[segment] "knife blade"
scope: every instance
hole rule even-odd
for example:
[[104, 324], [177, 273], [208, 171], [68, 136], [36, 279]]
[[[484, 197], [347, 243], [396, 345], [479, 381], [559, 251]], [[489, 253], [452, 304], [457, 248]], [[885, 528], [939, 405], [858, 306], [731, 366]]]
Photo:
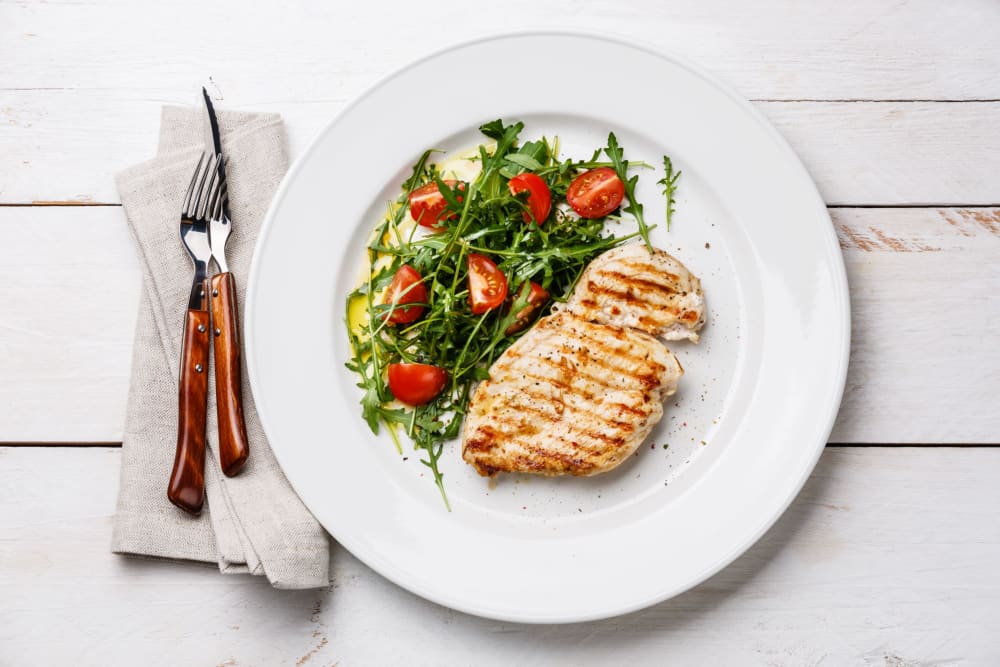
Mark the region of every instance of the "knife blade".
[[[220, 159], [221, 163], [219, 169], [219, 173], [223, 183], [226, 183], [226, 166], [224, 160], [222, 160], [223, 155], [221, 137], [217, 116], [210, 96], [205, 87], [202, 88], [206, 118], [205, 126], [206, 136], [205, 150], [212, 150]], [[228, 196], [223, 200], [223, 211], [226, 219], [230, 219], [230, 214]]]
[[225, 247], [232, 231], [225, 164], [218, 121], [210, 96], [203, 86], [205, 114], [206, 147], [215, 152], [218, 164], [218, 175], [222, 183], [222, 201], [221, 214], [212, 216], [209, 225], [209, 236], [212, 255], [220, 271], [210, 279], [211, 306], [215, 362], [216, 398], [218, 418], [219, 452], [221, 468], [226, 476], [235, 476], [242, 468], [250, 454], [242, 406], [241, 357], [236, 285], [235, 280], [227, 265], [225, 254]]

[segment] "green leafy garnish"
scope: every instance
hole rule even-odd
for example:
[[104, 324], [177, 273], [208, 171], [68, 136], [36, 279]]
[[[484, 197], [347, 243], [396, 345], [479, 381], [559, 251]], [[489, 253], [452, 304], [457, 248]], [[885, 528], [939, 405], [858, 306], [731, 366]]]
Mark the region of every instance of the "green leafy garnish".
[[[518, 144], [523, 123], [505, 124], [499, 119], [480, 126], [481, 133], [495, 141], [495, 148], [481, 145], [475, 158], [482, 170], [471, 183], [448, 185], [437, 167], [429, 162], [431, 150], [420, 156], [384, 219], [376, 227], [367, 248], [367, 273], [362, 285], [347, 296], [346, 322], [352, 358], [345, 366], [357, 375], [363, 417], [374, 434], [386, 427], [401, 453], [400, 431], [413, 442], [448, 507], [439, 461], [446, 442], [458, 437], [474, 383], [489, 378], [488, 368], [526, 329], [516, 316], [527, 308], [533, 280], [552, 296], [538, 316], [546, 315], [552, 302], [565, 301], [592, 258], [639, 235], [651, 249], [641, 204], [633, 196], [638, 176], [627, 177], [628, 168], [650, 164], [626, 161], [612, 133], [605, 149], [598, 149], [589, 160], [558, 160], [558, 140], [539, 139]], [[526, 196], [510, 194], [508, 180], [528, 170], [545, 180], [555, 205], [564, 201], [567, 188], [581, 171], [606, 166], [613, 167], [625, 185], [628, 206], [622, 210], [637, 218], [638, 232], [620, 236], [608, 235], [604, 219], [581, 219], [556, 206], [544, 224], [525, 224], [523, 213], [528, 210]], [[396, 403], [387, 383], [387, 367], [394, 363], [425, 363], [447, 370], [450, 379], [442, 393], [425, 405], [410, 407]], [[467, 262], [470, 253], [482, 254], [493, 260], [509, 282], [507, 303], [483, 314], [473, 314], [469, 302]], [[383, 303], [383, 293], [399, 269], [406, 264], [421, 274], [428, 296], [421, 318], [409, 323], [389, 323], [388, 316], [397, 306]], [[416, 234], [404, 224], [411, 192], [433, 181], [445, 201], [445, 210], [433, 234]], [[599, 160], [603, 150], [611, 161]]]
[[654, 250], [649, 238], [649, 230], [656, 227], [647, 226], [643, 216], [643, 206], [635, 197], [635, 187], [638, 181], [638, 175], [628, 176], [627, 171], [630, 165], [629, 161], [623, 158], [623, 150], [618, 144], [613, 132], [609, 133], [607, 146], [604, 151], [611, 161], [611, 165], [624, 184], [626, 200], [629, 204], [621, 210], [632, 215], [635, 219], [639, 229], [639, 233], [651, 254]]
[[671, 158], [665, 155], [663, 156], [664, 172], [664, 178], [660, 179], [657, 183], [663, 186], [663, 193], [666, 199], [666, 230], [670, 230], [672, 216], [674, 212], [675, 194], [678, 180], [681, 175], [681, 171], [674, 173]]

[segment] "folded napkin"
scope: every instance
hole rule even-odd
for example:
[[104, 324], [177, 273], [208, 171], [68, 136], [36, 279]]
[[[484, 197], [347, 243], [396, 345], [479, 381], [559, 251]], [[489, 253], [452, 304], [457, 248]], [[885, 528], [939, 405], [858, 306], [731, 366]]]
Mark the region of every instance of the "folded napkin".
[[[218, 458], [214, 374], [209, 368], [206, 475], [206, 509], [196, 518], [174, 507], [165, 496], [174, 457], [177, 427], [179, 359], [184, 321], [193, 268], [178, 235], [181, 204], [204, 143], [203, 111], [166, 106], [162, 113], [158, 157], [119, 173], [117, 183], [127, 221], [143, 265], [144, 285], [139, 310], [122, 453], [120, 488], [113, 528], [112, 551], [117, 553], [218, 563], [221, 572], [264, 575], [274, 587], [294, 589], [326, 586], [329, 581], [329, 538], [295, 494], [278, 465], [261, 428], [244, 367], [243, 405], [250, 448], [248, 463], [236, 478], [222, 475]], [[227, 248], [227, 261], [236, 281], [241, 317], [250, 262], [260, 224], [288, 162], [283, 124], [278, 114], [218, 113], [229, 182], [233, 229]]]

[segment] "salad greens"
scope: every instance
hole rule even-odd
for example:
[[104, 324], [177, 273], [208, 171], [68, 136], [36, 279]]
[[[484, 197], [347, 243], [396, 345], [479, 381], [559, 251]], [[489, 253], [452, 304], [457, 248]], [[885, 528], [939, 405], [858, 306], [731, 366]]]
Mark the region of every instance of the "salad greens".
[[672, 216], [674, 212], [675, 196], [677, 186], [677, 182], [682, 172], [679, 171], [674, 173], [672, 161], [668, 156], [663, 156], [664, 172], [664, 177], [656, 182], [663, 187], [663, 193], [666, 199], [666, 230], [670, 231]]
[[[649, 230], [634, 192], [638, 176], [627, 173], [634, 167], [652, 167], [646, 163], [627, 160], [613, 133], [609, 134], [607, 146], [597, 150], [589, 160], [558, 160], [558, 140], [540, 139], [518, 143], [523, 123], [505, 124], [498, 119], [479, 128], [496, 146], [481, 145], [475, 158], [482, 170], [470, 183], [447, 182], [427, 151], [419, 158], [384, 219], [376, 227], [367, 248], [367, 271], [361, 285], [348, 295], [346, 320], [352, 355], [347, 367], [358, 376], [363, 417], [375, 434], [385, 425], [401, 454], [400, 431], [411, 439], [448, 506], [439, 462], [445, 443], [459, 436], [461, 423], [475, 382], [488, 378], [488, 368], [527, 328], [523, 316], [538, 285], [555, 301], [564, 301], [593, 257], [630, 239], [640, 236], [650, 249]], [[620, 236], [607, 233], [606, 222], [622, 220], [613, 213], [594, 220], [575, 216], [564, 203], [570, 183], [582, 172], [602, 167], [612, 168], [624, 185], [624, 212], [634, 216], [639, 231]], [[390, 363], [426, 363], [447, 371], [447, 381], [437, 398], [415, 408], [395, 401], [386, 376]], [[486, 256], [494, 262], [507, 280], [507, 303], [476, 315], [470, 305], [469, 254]], [[401, 310], [401, 301], [386, 303], [385, 293], [403, 265], [418, 271], [427, 294], [419, 318], [391, 321], [392, 312]], [[434, 182], [444, 201], [444, 212], [434, 233], [418, 234], [407, 213], [413, 192]], [[551, 192], [552, 212], [540, 225], [530, 215], [528, 192], [512, 194], [509, 180], [527, 171], [540, 177]], [[667, 157], [669, 192], [675, 187], [676, 176], [671, 177]], [[544, 315], [550, 302], [535, 313]]]

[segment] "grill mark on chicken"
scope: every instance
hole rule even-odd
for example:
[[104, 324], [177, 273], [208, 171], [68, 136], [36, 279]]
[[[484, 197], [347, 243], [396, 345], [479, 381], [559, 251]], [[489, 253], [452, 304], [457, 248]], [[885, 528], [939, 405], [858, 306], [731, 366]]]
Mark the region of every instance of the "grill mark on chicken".
[[[603, 370], [619, 373], [630, 372], [629, 368], [613, 364], [605, 360], [590, 355], [585, 362], [596, 366]], [[609, 388], [614, 387], [603, 378], [585, 372], [577, 366], [571, 371], [571, 375], [584, 378], [590, 380], [595, 383]], [[541, 357], [536, 360], [542, 364], [561, 369], [562, 371], [562, 367], [550, 359], [545, 357]], [[571, 354], [572, 350], [567, 348], [563, 348], [559, 351], [565, 354]]]
[[[605, 416], [602, 412], [603, 407], [613, 407], [619, 410], [623, 408], [634, 415], [645, 416], [643, 411], [621, 403], [609, 404], [599, 398], [600, 394], [590, 396], [582, 392], [579, 396], [574, 392], [565, 393], [560, 397], [556, 398], [540, 393], [534, 392], [529, 388], [517, 394], [505, 405], [510, 411], [517, 412], [527, 411], [551, 422], [558, 422], [560, 418], [572, 417], [573, 413], [584, 414], [601, 421], [604, 425], [630, 433], [636, 429], [633, 422]], [[537, 382], [551, 382], [551, 378], [525, 373], [523, 378]], [[553, 405], [555, 414], [551, 414], [539, 408], [538, 405]], [[494, 423], [506, 412], [506, 410], [499, 413]], [[614, 390], [609, 385], [603, 385], [607, 390]], [[564, 389], [569, 389], [569, 385], [562, 385]], [[568, 417], [566, 411], [571, 413]]]
[[673, 340], [686, 338], [697, 342], [699, 330], [704, 323], [704, 302], [699, 279], [693, 275], [675, 258], [658, 249], [651, 256], [642, 244], [629, 244], [609, 250], [597, 258], [586, 268], [567, 302], [554, 308], [573, 313], [589, 321], [620, 327], [635, 328]]
[[[630, 305], [638, 305], [644, 308], [648, 308], [654, 306], [660, 309], [671, 310], [676, 313], [678, 309], [670, 304], [670, 298], [677, 293], [673, 291], [658, 290], [653, 292], [648, 291], [635, 294], [627, 285], [624, 291], [613, 289], [592, 281], [588, 281], [588, 289], [594, 294], [613, 298], [625, 302], [619, 308]], [[662, 299], [656, 300], [646, 298], [651, 294], [666, 295]], [[597, 302], [592, 299], [587, 300], [596, 305]], [[652, 316], [653, 313], [646, 313], [642, 316]]]
[[490, 370], [491, 379], [480, 383], [474, 392], [464, 428], [463, 457], [485, 476], [504, 470], [552, 474], [592, 475], [610, 469], [629, 456], [662, 416], [661, 398], [673, 392], [681, 370], [674, 357], [658, 341], [643, 333], [588, 322], [568, 313], [558, 313], [543, 319], [498, 359]]
[[633, 295], [630, 290], [621, 291], [612, 289], [599, 284], [591, 280], [587, 282], [589, 290], [596, 294], [614, 297], [630, 304], [644, 304], [645, 300]]
[[[578, 334], [581, 341], [579, 349], [567, 346], [550, 352], [560, 352], [562, 361], [570, 356], [579, 354], [585, 356], [586, 363], [597, 366], [601, 369], [619, 373], [632, 373], [633, 364], [626, 366], [613, 364], [610, 360], [621, 360], [621, 348], [612, 348], [608, 346], [600, 339], [588, 336], [584, 334]], [[577, 363], [568, 371], [571, 375], [584, 377], [605, 386], [610, 386], [600, 377], [588, 374], [580, 369]], [[543, 354], [532, 360], [560, 370], [566, 370], [563, 361], [558, 362]], [[653, 372], [663, 371], [664, 367], [656, 362], [651, 362]], [[514, 352], [509, 356], [515, 358], [521, 358], [520, 353]], [[581, 343], [589, 343], [593, 346], [589, 350]], [[606, 356], [595, 355], [594, 350], [604, 353]], [[566, 388], [564, 382], [561, 388]]]
[[622, 403], [612, 403], [608, 405], [617, 408], [621, 412], [626, 412], [635, 416], [640, 417], [646, 417], [646, 412], [632, 406]]
[[[680, 282], [681, 278], [679, 275], [666, 271], [661, 268], [647, 262], [639, 262], [620, 260], [622, 266], [638, 273], [651, 273], [662, 276], [672, 282]], [[669, 257], [671, 257], [662, 251], [657, 251]]]
[[669, 285], [649, 279], [612, 270], [603, 269], [596, 272], [597, 277], [609, 278], [629, 287], [643, 288], [647, 291], [663, 293], [670, 295], [676, 294], [676, 290]]
[[463, 429], [463, 458], [483, 476], [507, 470], [554, 475], [591, 475], [610, 470], [629, 457], [663, 416], [663, 400], [674, 392], [683, 369], [675, 357], [650, 333], [698, 341], [697, 331], [704, 322], [700, 281], [674, 258], [660, 250], [649, 256], [644, 246], [636, 244], [607, 251], [588, 266], [567, 303], [558, 305], [493, 363], [489, 379], [479, 384], [474, 391]]

